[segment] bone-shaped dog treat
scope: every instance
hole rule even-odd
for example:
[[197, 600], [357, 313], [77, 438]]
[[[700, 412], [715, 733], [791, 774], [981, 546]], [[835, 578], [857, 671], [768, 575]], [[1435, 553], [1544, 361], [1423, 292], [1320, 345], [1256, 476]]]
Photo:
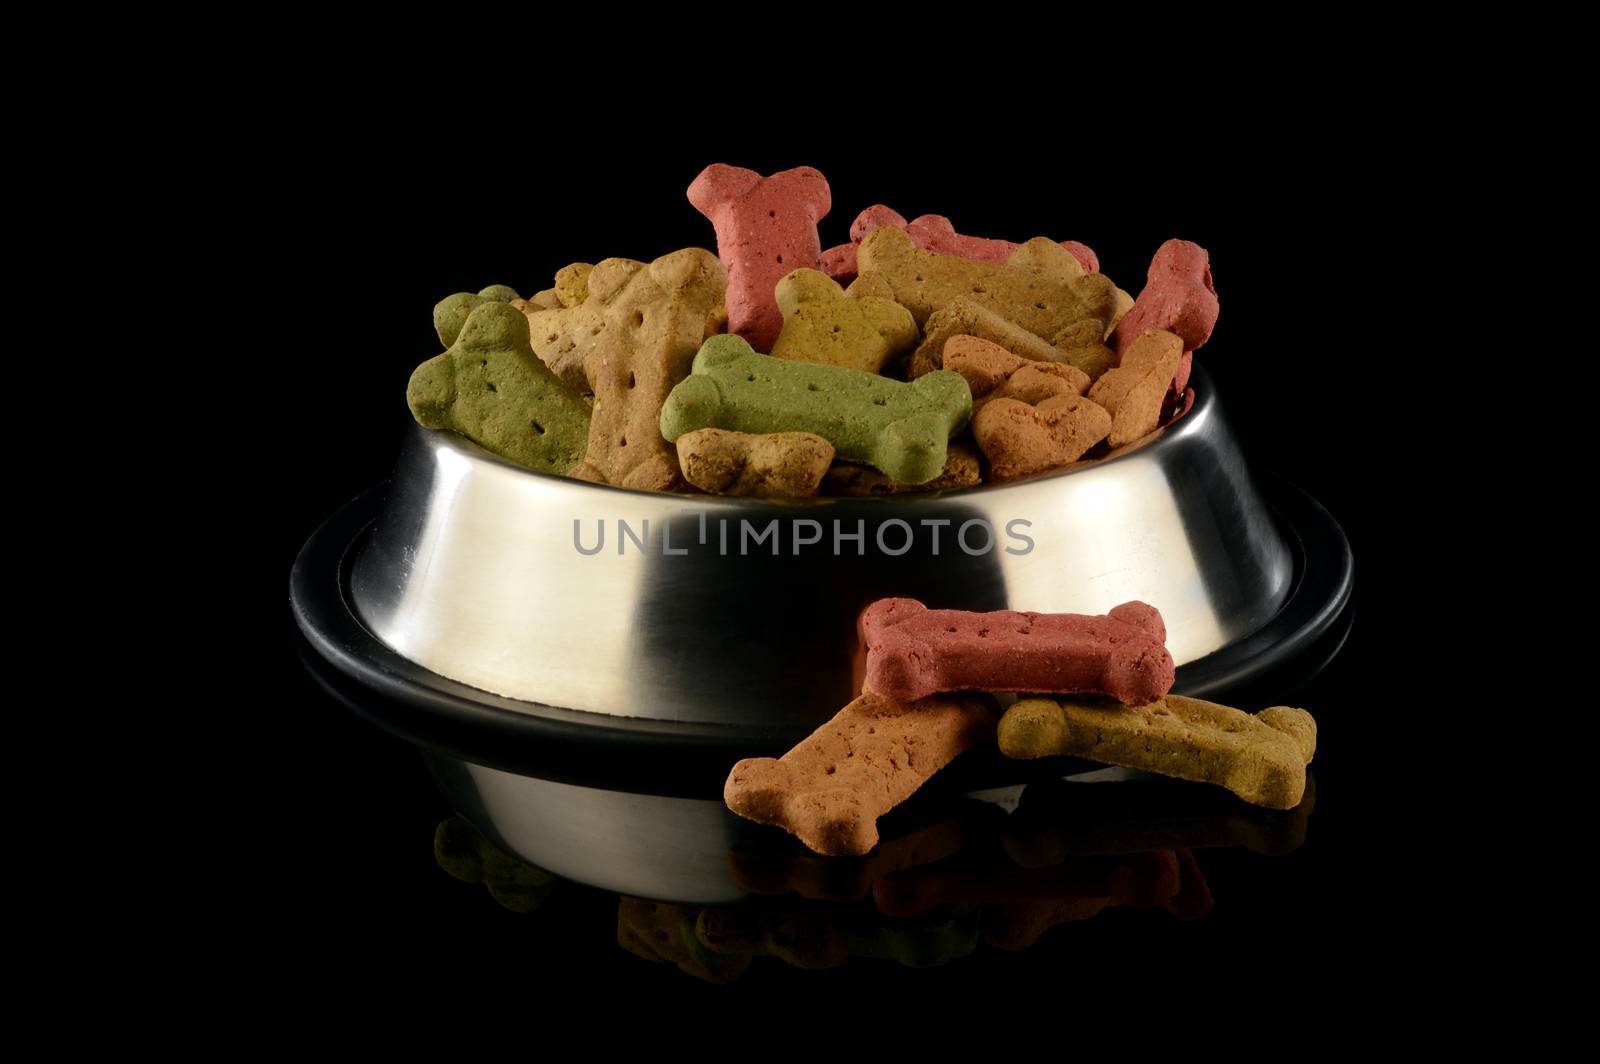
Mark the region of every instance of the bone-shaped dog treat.
[[758, 435], [714, 429], [703, 429], [680, 436], [677, 441], [677, 453], [680, 466], [687, 481], [708, 493], [759, 498], [789, 498], [815, 495], [834, 458], [834, 447], [825, 439], [810, 433], [790, 432]]
[[945, 464], [949, 437], [961, 429], [970, 415], [971, 397], [964, 380], [952, 372], [933, 373], [908, 383], [848, 368], [790, 361], [756, 353], [742, 338], [730, 334], [709, 338], [694, 359], [692, 374], [673, 390], [660, 410], [658, 434], [673, 442], [686, 432], [712, 427], [751, 433], [810, 432], [829, 440], [843, 460], [869, 463], [902, 484], [922, 484], [938, 476]]
[[1162, 330], [1178, 335], [1184, 346], [1184, 357], [1173, 380], [1173, 395], [1181, 395], [1187, 383], [1192, 363], [1192, 354], [1208, 340], [1218, 317], [1219, 305], [1209, 265], [1209, 256], [1205, 249], [1191, 242], [1173, 239], [1163, 244], [1153, 258], [1147, 274], [1146, 285], [1111, 337], [1111, 343], [1126, 362], [1127, 350], [1150, 330]]
[[599, 344], [607, 328], [609, 304], [627, 289], [626, 281], [638, 272], [648, 270], [649, 264], [622, 258], [604, 260], [599, 266], [608, 293], [607, 297], [589, 300], [588, 279], [595, 267], [585, 263], [573, 263], [557, 272], [554, 286], [517, 305], [529, 318], [530, 340], [535, 352], [570, 389], [586, 394], [592, 390], [585, 370], [585, 359]]
[[471, 311], [487, 302], [512, 303], [521, 299], [513, 288], [502, 285], [491, 285], [476, 293], [457, 293], [447, 297], [434, 306], [432, 317], [434, 328], [443, 345], [448, 348], [454, 344]]
[[724, 275], [720, 262], [707, 250], [690, 248], [664, 255], [646, 266], [612, 258], [595, 266], [587, 278], [587, 297], [578, 308], [565, 312], [594, 320], [590, 308], [603, 308], [595, 343], [585, 357], [585, 374], [596, 399], [584, 459], [568, 475], [595, 482], [656, 491], [677, 490], [684, 485], [673, 448], [659, 435], [658, 414], [672, 388], [685, 377], [701, 343], [721, 327]]
[[699, 940], [695, 927], [702, 910], [623, 896], [618, 899], [617, 945], [647, 961], [671, 963], [686, 974], [717, 985], [729, 983], [744, 973], [751, 961], [750, 955], [730, 955], [709, 949]]
[[1111, 414], [1109, 444], [1114, 449], [1142, 438], [1156, 429], [1183, 352], [1180, 338], [1169, 332], [1150, 331], [1129, 347], [1123, 356], [1121, 365], [1104, 373], [1095, 381], [1087, 396]]
[[1157, 609], [1138, 601], [1125, 602], [1102, 616], [1002, 611], [931, 610], [912, 598], [885, 598], [873, 603], [862, 614], [859, 625], [867, 647], [865, 689], [896, 699], [917, 699], [939, 692], [964, 690], [1101, 694], [1129, 703], [1146, 703], [1166, 695], [1174, 680], [1173, 660], [1165, 647], [1165, 627]]
[[[825, 250], [823, 257], [823, 270], [840, 283], [850, 283], [858, 272], [858, 247], [868, 234], [878, 228], [891, 227], [905, 231], [921, 250], [1003, 265], [1019, 245], [1010, 241], [966, 236], [957, 233], [949, 219], [939, 215], [923, 215], [910, 222], [896, 212], [882, 204], [865, 209], [854, 221], [850, 229], [851, 242]], [[1061, 241], [1057, 246], [1072, 256], [1082, 272], [1098, 272], [1098, 261], [1092, 249], [1076, 241]]]
[[953, 439], [948, 445], [945, 467], [934, 479], [921, 484], [903, 484], [867, 465], [835, 461], [822, 480], [822, 494], [830, 496], [869, 496], [941, 491], [972, 487], [982, 482], [981, 465], [977, 449], [965, 441]]
[[1030, 404], [1015, 399], [1001, 398], [985, 402], [973, 417], [974, 438], [988, 460], [992, 479], [999, 483], [1063, 468], [1076, 460], [1111, 432], [1112, 416], [1088, 398], [1067, 394]]
[[1114, 302], [1111, 282], [1100, 274], [1088, 274], [1064, 284], [1052, 277], [1024, 270], [919, 250], [905, 232], [894, 228], [879, 228], [868, 235], [859, 248], [859, 274], [848, 290], [856, 298], [873, 295], [890, 298], [910, 309], [920, 327], [935, 311], [958, 299], [966, 299], [996, 312], [1021, 327], [1040, 336], [1054, 336], [1075, 323], [1093, 322], [1093, 335], [1101, 333]]
[[1219, 784], [1252, 804], [1275, 809], [1292, 809], [1300, 803], [1305, 792], [1306, 770], [1315, 752], [1316, 725], [1309, 713], [1297, 708], [1273, 707], [1254, 715], [1199, 699], [1172, 695], [1141, 706], [1119, 706], [1047, 699], [1021, 699], [1007, 711], [999, 730], [1001, 752], [1014, 759], [1069, 755], [1192, 781]]
[[[908, 376], [912, 378], [943, 368], [944, 346], [955, 335], [972, 335], [992, 342], [1020, 357], [1039, 362], [1065, 362], [1084, 372], [1091, 380], [1116, 363], [1115, 353], [1100, 343], [1096, 334], [1097, 320], [1085, 319], [1086, 329], [1066, 329], [1067, 348], [1062, 348], [1014, 324], [995, 312], [965, 299], [958, 299], [930, 315], [925, 324], [923, 339], [908, 361]], [[1086, 343], [1077, 342], [1084, 333], [1090, 337]]]
[[783, 828], [819, 854], [860, 855], [869, 852], [878, 842], [877, 819], [907, 799], [931, 776], [964, 751], [989, 740], [995, 713], [988, 699], [966, 696], [931, 698], [915, 702], [902, 702], [865, 692], [780, 759], [758, 758], [738, 761], [725, 783], [724, 800], [730, 810], [748, 819]]
[[775, 299], [775, 286], [783, 276], [798, 268], [817, 269], [821, 266], [821, 248], [816, 226], [832, 206], [826, 177], [812, 167], [800, 167], [764, 177], [752, 170], [714, 163], [703, 170], [688, 189], [689, 202], [712, 222], [717, 236], [718, 252], [728, 276], [727, 302], [730, 331], [746, 339], [758, 351], [769, 352], [784, 322]]
[[1046, 899], [986, 905], [983, 910], [983, 934], [989, 944], [1001, 949], [1018, 950], [1030, 947], [1047, 931], [1061, 924], [1089, 919], [1110, 907], [1151, 907], [1159, 905], [1171, 911], [1178, 905], [1196, 906], [1195, 900], [1185, 896], [1195, 888], [1188, 871], [1193, 865], [1193, 859], [1183, 852], [1158, 851], [1127, 856], [1122, 867], [1104, 881], [1107, 893], [1101, 897]]
[[536, 911], [554, 889], [558, 879], [552, 874], [499, 850], [461, 817], [453, 817], [440, 822], [435, 832], [434, 847], [435, 860], [441, 869], [458, 880], [483, 886], [494, 900], [507, 909], [524, 914]]
[[787, 274], [776, 286], [776, 299], [783, 316], [783, 328], [769, 353], [778, 358], [846, 367], [879, 374], [890, 359], [908, 352], [916, 343], [920, 332], [909, 311], [893, 301], [876, 297], [847, 298], [842, 287], [819, 271], [804, 269]]
[[998, 344], [972, 335], [955, 335], [946, 341], [943, 360], [945, 368], [958, 373], [966, 380], [973, 396], [975, 410], [987, 399], [1010, 398], [1033, 404], [1061, 395], [1083, 395], [1090, 385], [1089, 376], [1070, 364], [1034, 361], [1011, 353]]
[[[1005, 261], [1006, 265], [1051, 277], [1063, 282], [1069, 282], [1083, 275], [1084, 271], [1080, 262], [1063, 246], [1043, 238], [1033, 238], [1017, 247]], [[1118, 287], [1112, 286], [1107, 296], [1104, 289], [1097, 290], [1101, 299], [1108, 299], [1109, 303], [1097, 308], [1097, 313], [1106, 320], [1101, 335], [1093, 339], [1102, 340], [1109, 337], [1117, 324], [1133, 306], [1136, 301], [1130, 294]]]
[[525, 316], [505, 302], [485, 302], [472, 311], [449, 350], [418, 366], [408, 382], [407, 401], [417, 422], [425, 427], [454, 431], [492, 452], [531, 469], [549, 473], [565, 473], [580, 456], [589, 430], [590, 412], [581, 398], [567, 390], [531, 351]]
[[721, 953], [774, 956], [795, 967], [818, 970], [832, 968], [853, 957], [891, 960], [908, 967], [922, 968], [938, 966], [971, 953], [978, 944], [977, 918], [972, 915], [908, 926], [888, 925], [856, 911], [836, 908], [800, 907], [786, 908], [744, 906], [702, 910], [696, 924], [696, 933], [705, 947]]

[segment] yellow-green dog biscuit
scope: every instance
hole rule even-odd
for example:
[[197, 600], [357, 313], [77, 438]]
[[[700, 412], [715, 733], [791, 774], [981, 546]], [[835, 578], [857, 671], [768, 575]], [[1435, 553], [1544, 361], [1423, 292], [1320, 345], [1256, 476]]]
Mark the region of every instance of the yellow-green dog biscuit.
[[1008, 757], [1026, 759], [1065, 754], [1182, 779], [1221, 785], [1252, 804], [1275, 809], [1292, 809], [1300, 804], [1307, 784], [1305, 766], [1313, 760], [1317, 729], [1312, 715], [1301, 709], [1278, 706], [1253, 714], [1198, 699], [1172, 695], [1142, 706], [1036, 698], [1019, 700], [1004, 714], [998, 729], [999, 748]]
[[776, 286], [776, 300], [783, 317], [783, 327], [770, 353], [777, 358], [840, 366], [879, 374], [891, 359], [908, 351], [916, 344], [919, 329], [909, 310], [890, 300], [868, 295], [857, 300], [846, 296], [843, 287], [820, 271], [799, 268], [783, 277]]
[[871, 232], [858, 248], [858, 277], [848, 291], [856, 298], [874, 295], [892, 299], [909, 309], [920, 326], [938, 309], [963, 298], [993, 311], [1036, 336], [1052, 337], [1072, 325], [1093, 319], [1095, 333], [1101, 333], [1114, 305], [1112, 282], [1100, 274], [1089, 274], [1065, 281], [1054, 275], [921, 251], [904, 231], [887, 226]]
[[796, 362], [758, 353], [740, 336], [725, 333], [707, 340], [694, 358], [691, 374], [673, 389], [659, 415], [660, 432], [669, 442], [700, 428], [722, 428], [751, 433], [810, 432], [831, 442], [842, 460], [868, 463], [903, 484], [922, 484], [938, 476], [946, 463], [948, 439], [965, 425], [971, 413], [971, 396], [965, 381], [953, 372], [940, 370], [908, 383], [845, 367]]
[[[1050, 276], [1065, 283], [1071, 283], [1085, 276], [1082, 265], [1077, 258], [1059, 244], [1042, 237], [1036, 237], [1020, 245], [1007, 260], [1008, 266]], [[1113, 285], [1110, 290], [1110, 302], [1104, 311], [1106, 322], [1098, 339], [1105, 340], [1134, 304], [1134, 296]], [[1084, 346], [1074, 342], [1067, 347]], [[1096, 290], [1103, 291], [1103, 285]]]
[[455, 342], [467, 318], [474, 309], [488, 302], [507, 303], [520, 300], [518, 293], [512, 288], [502, 285], [491, 285], [476, 293], [457, 293], [447, 297], [434, 306], [433, 322], [436, 333], [444, 346], [448, 348]]
[[416, 420], [425, 427], [455, 431], [488, 450], [521, 465], [546, 473], [565, 473], [583, 454], [589, 430], [589, 409], [582, 399], [565, 388], [531, 350], [525, 315], [506, 303], [486, 302], [472, 311], [450, 349], [417, 367], [410, 379], [406, 398]]

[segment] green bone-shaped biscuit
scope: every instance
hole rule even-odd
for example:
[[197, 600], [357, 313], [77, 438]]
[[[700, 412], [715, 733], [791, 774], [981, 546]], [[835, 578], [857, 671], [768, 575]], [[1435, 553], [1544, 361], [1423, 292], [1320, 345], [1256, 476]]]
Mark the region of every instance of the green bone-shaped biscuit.
[[481, 305], [491, 302], [507, 303], [520, 298], [516, 290], [504, 285], [491, 285], [474, 294], [465, 292], [452, 294], [434, 306], [432, 318], [434, 327], [443, 345], [447, 348], [454, 344], [471, 312]]
[[417, 367], [410, 379], [406, 397], [416, 420], [425, 427], [457, 432], [493, 453], [534, 470], [562, 475], [581, 459], [587, 444], [590, 410], [580, 397], [567, 390], [531, 349], [528, 321], [522, 312], [504, 303], [488, 302], [473, 310], [450, 349]]
[[965, 425], [971, 413], [971, 393], [963, 377], [949, 370], [929, 373], [909, 383], [850, 368], [792, 361], [759, 354], [740, 336], [722, 333], [707, 340], [696, 355], [691, 374], [673, 389], [661, 411], [660, 428], [668, 442], [696, 429], [715, 428], [758, 434], [797, 431], [815, 433], [833, 444], [840, 460], [869, 463], [901, 484], [924, 484], [943, 470], [948, 439]]

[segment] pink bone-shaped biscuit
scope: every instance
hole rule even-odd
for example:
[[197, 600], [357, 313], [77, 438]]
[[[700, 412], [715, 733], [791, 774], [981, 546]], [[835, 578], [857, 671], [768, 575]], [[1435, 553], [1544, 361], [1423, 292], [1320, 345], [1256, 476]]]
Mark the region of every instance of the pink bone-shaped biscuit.
[[819, 269], [823, 260], [816, 225], [831, 209], [831, 194], [824, 174], [812, 167], [799, 167], [764, 177], [752, 170], [714, 163], [704, 169], [688, 188], [688, 199], [715, 227], [719, 257], [728, 275], [726, 298], [730, 332], [743, 336], [758, 352], [769, 352], [784, 323], [775, 298], [775, 288], [780, 278], [798, 268]]
[[[857, 273], [857, 248], [869, 233], [878, 228], [893, 227], [906, 231], [920, 250], [1004, 265], [1019, 245], [1007, 240], [968, 236], [957, 233], [948, 217], [924, 214], [909, 223], [903, 216], [884, 205], [874, 205], [861, 212], [850, 227], [850, 242], [827, 249], [822, 256], [823, 271], [842, 285], [854, 279]], [[1061, 246], [1073, 255], [1087, 272], [1099, 272], [1098, 258], [1091, 249], [1076, 241], [1060, 241]]]
[[1110, 342], [1120, 357], [1132, 343], [1149, 330], [1164, 330], [1176, 334], [1183, 340], [1185, 351], [1173, 383], [1172, 395], [1183, 395], [1190, 372], [1193, 353], [1208, 340], [1218, 317], [1219, 304], [1209, 266], [1209, 255], [1203, 247], [1192, 242], [1174, 239], [1164, 243], [1155, 254], [1148, 271], [1146, 285], [1113, 334]]
[[1174, 681], [1174, 662], [1165, 647], [1165, 627], [1158, 609], [1138, 601], [1123, 602], [1102, 616], [1002, 611], [984, 613], [945, 609], [931, 610], [912, 598], [886, 598], [873, 603], [861, 614], [860, 627], [867, 648], [865, 688], [889, 698], [914, 700], [939, 692], [966, 690], [1105, 695], [1131, 705], [1142, 705], [1167, 695]]

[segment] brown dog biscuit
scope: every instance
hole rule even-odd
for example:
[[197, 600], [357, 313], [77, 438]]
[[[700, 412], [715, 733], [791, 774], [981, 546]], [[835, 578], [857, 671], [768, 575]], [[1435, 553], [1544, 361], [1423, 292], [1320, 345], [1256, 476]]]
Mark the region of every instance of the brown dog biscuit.
[[1065, 284], [1050, 276], [974, 260], [920, 251], [905, 232], [888, 226], [871, 232], [859, 247], [858, 276], [848, 291], [857, 298], [874, 295], [893, 299], [910, 310], [921, 327], [937, 309], [963, 298], [994, 311], [1024, 329], [1039, 336], [1055, 335], [1074, 323], [1093, 319], [1096, 330], [1104, 330], [1104, 308], [1109, 307], [1110, 282], [1099, 274], [1090, 274]]
[[708, 493], [759, 498], [789, 498], [815, 495], [834, 458], [835, 448], [824, 438], [805, 432], [754, 434], [711, 428], [684, 434], [676, 441], [677, 453], [681, 469], [688, 482]]
[[1169, 850], [1125, 856], [1113, 872], [1100, 881], [1106, 894], [1098, 897], [1069, 897], [1009, 902], [985, 906], [983, 913], [983, 936], [991, 946], [1012, 951], [1030, 947], [1047, 931], [1062, 924], [1089, 919], [1111, 907], [1171, 907], [1182, 897], [1189, 880], [1185, 877], [1184, 855]]
[[1033, 404], [1060, 395], [1083, 395], [1091, 383], [1086, 374], [1069, 364], [1037, 361], [1017, 356], [996, 343], [971, 335], [955, 335], [946, 340], [943, 359], [944, 368], [957, 372], [967, 381], [973, 397], [975, 410], [983, 400], [995, 398], [1010, 398]]
[[949, 441], [944, 469], [932, 480], [922, 484], [911, 485], [899, 482], [869, 465], [835, 461], [822, 480], [822, 494], [830, 496], [866, 496], [938, 491], [972, 487], [982, 483], [981, 467], [978, 451], [963, 439]]
[[1133, 706], [1033, 698], [1018, 701], [1006, 712], [999, 729], [1000, 750], [1008, 757], [1027, 759], [1059, 755], [1078, 756], [1105, 763], [1224, 787], [1250, 803], [1274, 809], [1292, 809], [1300, 803], [1305, 793], [1306, 770], [1315, 750], [1315, 721], [1304, 710], [1276, 706], [1255, 715], [1199, 699], [1170, 695], [1145, 705]]
[[[627, 290], [627, 280], [648, 268], [647, 264], [626, 258], [612, 258], [603, 261], [583, 275], [585, 298], [576, 305], [568, 305], [562, 301], [562, 287], [552, 287], [519, 307], [528, 318], [531, 344], [536, 354], [568, 388], [584, 394], [592, 393], [584, 362], [606, 335], [611, 298]], [[602, 297], [588, 298], [588, 279], [595, 269], [599, 270], [607, 294]], [[564, 287], [569, 296], [576, 292], [570, 276]], [[580, 264], [573, 264], [560, 272], [571, 271]]]
[[[568, 325], [589, 327], [594, 340], [584, 359], [585, 375], [596, 399], [584, 458], [568, 475], [594, 482], [656, 491], [679, 490], [684, 484], [673, 447], [660, 435], [659, 412], [672, 388], [687, 375], [702, 341], [721, 330], [725, 276], [720, 262], [707, 250], [690, 248], [664, 255], [647, 265], [613, 258], [596, 265], [587, 277], [587, 297], [579, 306], [551, 314], [571, 316]], [[530, 317], [530, 327], [539, 328], [536, 315]]]
[[937, 697], [902, 703], [866, 692], [847, 705], [827, 723], [781, 758], [744, 759], [734, 766], [724, 786], [727, 808], [750, 820], [784, 828], [817, 853], [833, 855], [862, 855], [878, 842], [877, 819], [911, 796], [927, 779], [961, 753], [988, 740], [996, 716], [991, 701], [980, 697]]
[[1163, 405], [1170, 391], [1183, 351], [1182, 339], [1172, 333], [1153, 331], [1147, 333], [1125, 351], [1121, 365], [1104, 373], [1089, 390], [1088, 397], [1111, 413], [1110, 447], [1117, 448], [1142, 438], [1158, 427]]
[[787, 274], [777, 284], [775, 296], [783, 318], [783, 326], [770, 352], [774, 357], [841, 366], [879, 374], [891, 359], [906, 353], [918, 342], [919, 330], [909, 311], [891, 300], [875, 297], [849, 298], [839, 284], [816, 270], [800, 269]]
[[1071, 393], [1048, 398], [1035, 405], [1007, 397], [988, 401], [974, 414], [973, 435], [989, 464], [992, 480], [1005, 481], [1061, 469], [1077, 459], [1111, 432], [1112, 416], [1091, 400]]
[[1067, 355], [1046, 340], [1009, 321], [995, 311], [966, 299], [957, 299], [929, 316], [924, 325], [923, 339], [908, 360], [908, 377], [913, 378], [942, 369], [945, 343], [954, 335], [973, 335], [997, 344], [1015, 355], [1035, 361], [1048, 362], [1068, 361]]

